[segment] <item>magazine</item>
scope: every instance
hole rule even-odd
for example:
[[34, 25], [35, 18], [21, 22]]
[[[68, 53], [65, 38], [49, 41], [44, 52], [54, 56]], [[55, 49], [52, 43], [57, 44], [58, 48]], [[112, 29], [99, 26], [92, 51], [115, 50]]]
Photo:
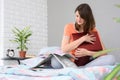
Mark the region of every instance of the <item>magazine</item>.
[[28, 59], [24, 60], [21, 61], [21, 63], [30, 67], [30, 68], [43, 67], [44, 67], [44, 64], [50, 61], [52, 57], [55, 57], [58, 61], [59, 62], [63, 65], [63, 68], [67, 67], [71, 67], [69, 66], [73, 67], [71, 66], [76, 67], [76, 64], [75, 66], [74, 62], [71, 61], [70, 58], [76, 59], [73, 55], [69, 54], [60, 54], [52, 53], [47, 56], [49, 57], [42, 57], [40, 56]]
[[57, 61], [58, 59], [58, 61], [63, 67], [64, 68], [70, 67], [75, 68], [77, 68], [77, 66], [74, 62], [70, 60], [72, 58], [77, 59], [71, 56], [69, 55], [71, 54], [67, 54], [62, 56], [56, 54], [52, 54], [54, 58], [55, 57]]

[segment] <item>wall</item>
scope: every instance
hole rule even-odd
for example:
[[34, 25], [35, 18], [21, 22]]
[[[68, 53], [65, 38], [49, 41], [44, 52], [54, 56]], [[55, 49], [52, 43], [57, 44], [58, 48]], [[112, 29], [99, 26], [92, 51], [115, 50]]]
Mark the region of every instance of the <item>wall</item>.
[[[3, 51], [3, 23], [2, 25], [3, 21], [3, 12], [2, 14], [3, 10], [3, 6], [2, 3], [3, 5], [3, 0], [0, 0], [0, 5], [1, 3], [0, 8], [0, 58], [3, 57], [3, 53], [2, 55]], [[3, 64], [3, 60], [0, 60], [0, 66], [4, 65]]]
[[31, 26], [31, 29], [33, 33], [31, 37], [30, 38], [30, 43], [28, 45], [28, 51], [27, 53], [31, 54], [35, 54], [39, 53], [40, 49], [41, 48], [47, 46], [47, 0], [3, 0], [4, 2], [5, 3], [1, 3], [5, 6], [3, 7], [4, 11], [0, 12], [4, 14], [2, 21], [3, 20], [4, 33], [3, 31], [4, 38], [3, 36], [4, 42], [4, 56], [8, 48], [13, 49], [14, 49], [16, 54], [18, 53], [18, 50], [16, 49], [17, 45], [14, 43], [12, 43], [8, 40], [13, 39], [14, 35], [13, 37], [12, 29], [15, 27], [19, 27], [18, 28], [22, 29], [26, 26]]
[[[77, 6], [82, 3], [88, 3], [91, 7], [93, 11], [94, 16], [96, 21], [96, 26], [99, 31], [104, 44], [105, 44], [106, 48], [119, 48], [120, 46], [120, 35], [118, 35], [119, 33], [120, 27], [120, 23], [116, 23], [113, 19], [115, 17], [120, 17], [120, 9], [116, 7], [115, 8], [115, 4], [120, 4], [120, 0], [89, 0], [58, 0], [48, 0], [48, 46], [60, 46], [61, 44], [63, 29], [65, 25], [66, 24], [70, 22], [74, 22], [74, 11]], [[118, 62], [119, 61], [120, 56], [120, 51], [117, 51], [110, 53], [113, 54], [116, 56]]]

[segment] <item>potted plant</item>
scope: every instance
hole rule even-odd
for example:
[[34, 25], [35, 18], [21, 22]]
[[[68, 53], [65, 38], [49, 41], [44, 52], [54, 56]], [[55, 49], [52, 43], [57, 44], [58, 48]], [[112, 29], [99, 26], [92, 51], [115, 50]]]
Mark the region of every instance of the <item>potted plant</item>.
[[30, 27], [26, 26], [28, 27], [26, 27], [21, 30], [15, 27], [14, 28], [12, 31], [14, 33], [14, 37], [15, 36], [13, 40], [10, 41], [17, 43], [18, 45], [17, 49], [19, 49], [19, 55], [21, 58], [25, 58], [26, 52], [27, 49], [28, 51], [27, 44], [29, 40], [29, 38], [32, 34], [32, 30], [31, 32]]

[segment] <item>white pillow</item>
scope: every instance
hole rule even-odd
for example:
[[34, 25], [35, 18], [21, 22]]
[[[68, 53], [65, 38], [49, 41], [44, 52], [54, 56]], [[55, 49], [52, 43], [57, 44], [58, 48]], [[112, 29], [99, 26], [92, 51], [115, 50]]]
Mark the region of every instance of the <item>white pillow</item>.
[[40, 49], [40, 51], [38, 55], [39, 56], [47, 57], [49, 54], [54, 54], [52, 53], [62, 55], [64, 54], [62, 51], [60, 47], [55, 47], [57, 46], [53, 47], [47, 47]]

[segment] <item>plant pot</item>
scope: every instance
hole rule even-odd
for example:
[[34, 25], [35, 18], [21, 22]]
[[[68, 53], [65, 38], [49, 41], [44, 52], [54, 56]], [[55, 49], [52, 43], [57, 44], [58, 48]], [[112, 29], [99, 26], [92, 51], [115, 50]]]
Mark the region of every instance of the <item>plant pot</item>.
[[26, 51], [19, 51], [19, 57], [21, 58], [25, 58], [26, 56]]

